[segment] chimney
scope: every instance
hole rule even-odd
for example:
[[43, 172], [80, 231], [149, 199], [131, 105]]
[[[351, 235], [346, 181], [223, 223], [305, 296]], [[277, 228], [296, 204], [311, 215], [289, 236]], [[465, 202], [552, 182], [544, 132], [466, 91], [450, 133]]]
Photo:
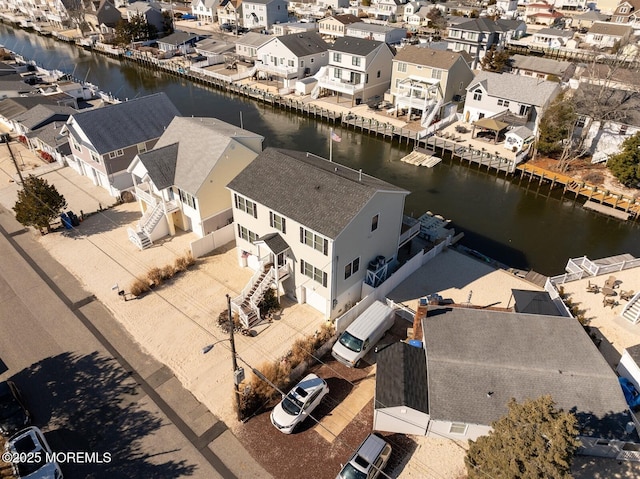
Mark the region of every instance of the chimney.
[[418, 299], [418, 306], [414, 318], [412, 332], [412, 336], [410, 339], [422, 340], [423, 333], [422, 326], [422, 320], [427, 317], [428, 311], [428, 301], [426, 297]]

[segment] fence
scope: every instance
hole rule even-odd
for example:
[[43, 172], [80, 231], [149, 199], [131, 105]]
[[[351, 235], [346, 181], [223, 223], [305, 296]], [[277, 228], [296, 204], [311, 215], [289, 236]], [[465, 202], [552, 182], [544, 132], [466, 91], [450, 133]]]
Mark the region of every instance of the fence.
[[336, 333], [339, 334], [341, 333], [361, 314], [372, 304], [376, 301], [376, 297], [373, 295], [368, 295], [364, 297], [350, 309], [342, 315], [335, 320]]
[[194, 258], [201, 257], [210, 252], [234, 240], [234, 233], [233, 224], [229, 224], [195, 241], [191, 242], [191, 251]]

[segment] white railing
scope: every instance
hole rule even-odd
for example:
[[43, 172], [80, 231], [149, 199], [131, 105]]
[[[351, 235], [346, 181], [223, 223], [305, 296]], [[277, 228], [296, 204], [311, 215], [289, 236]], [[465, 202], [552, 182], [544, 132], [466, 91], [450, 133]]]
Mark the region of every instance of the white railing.
[[[640, 304], [640, 292], [639, 292], [634, 295], [634, 297], [629, 300], [623, 309], [620, 316], [625, 317], [626, 312], [636, 307]], [[632, 321], [635, 325], [638, 321], [638, 317], [637, 317]]]
[[[134, 190], [136, 197], [137, 197], [145, 201], [149, 205], [155, 207], [158, 203], [156, 198], [148, 191], [144, 189], [140, 184], [136, 185]], [[145, 185], [149, 188], [148, 184]]]
[[421, 223], [411, 217], [416, 222], [407, 230], [400, 235], [398, 248], [402, 246], [411, 239], [419, 234], [421, 227]]
[[573, 317], [572, 313], [564, 302], [559, 293], [555, 285], [551, 280], [551, 278], [547, 278], [544, 289], [549, 295], [558, 310], [562, 316], [569, 317]]
[[290, 75], [297, 75], [298, 69], [294, 67], [281, 67], [259, 63], [256, 63], [256, 67], [257, 71], [262, 72], [272, 73], [279, 76], [287, 77]]
[[213, 71], [208, 70], [195, 66], [191, 66], [190, 69], [191, 72], [199, 74], [205, 76], [218, 79], [229, 83], [242, 80], [251, 77], [255, 72], [255, 67], [251, 69], [244, 72], [233, 74], [235, 75], [226, 75]]
[[140, 239], [137, 233], [133, 228], [129, 227], [127, 230], [129, 240], [134, 244], [141, 250], [143, 249]]
[[350, 83], [337, 79], [321, 78], [323, 79], [319, 79], [318, 84], [321, 88], [324, 88], [349, 94], [354, 94], [364, 89], [364, 84], [358, 84]]

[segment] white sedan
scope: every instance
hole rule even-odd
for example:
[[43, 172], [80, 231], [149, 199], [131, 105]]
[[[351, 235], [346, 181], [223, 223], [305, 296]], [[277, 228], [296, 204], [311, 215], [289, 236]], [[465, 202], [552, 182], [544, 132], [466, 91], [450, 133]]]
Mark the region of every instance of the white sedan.
[[311, 413], [321, 401], [324, 396], [330, 392], [325, 380], [312, 373], [302, 379], [288, 394], [283, 397], [282, 401], [275, 406], [270, 415], [271, 423], [282, 432], [286, 434], [291, 434], [297, 426], [303, 422]]

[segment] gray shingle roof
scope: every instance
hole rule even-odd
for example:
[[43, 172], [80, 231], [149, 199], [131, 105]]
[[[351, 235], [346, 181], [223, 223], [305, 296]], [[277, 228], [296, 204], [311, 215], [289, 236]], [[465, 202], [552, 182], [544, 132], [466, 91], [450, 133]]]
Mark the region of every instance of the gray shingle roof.
[[376, 376], [375, 403], [374, 407], [378, 409], [401, 406], [405, 406], [429, 414], [429, 404], [427, 382], [427, 368], [425, 352], [422, 348], [411, 346], [403, 342], [398, 342], [379, 351], [376, 359], [377, 365]]
[[174, 185], [196, 196], [204, 182], [231, 142], [240, 141], [244, 138], [256, 138], [262, 140], [262, 136], [214, 118], [196, 117], [175, 117], [159, 139], [154, 149], [178, 143], [177, 164], [175, 171]]
[[201, 35], [196, 34], [188, 32], [177, 31], [169, 35], [158, 40], [158, 43], [169, 44], [167, 45], [177, 46], [182, 45], [195, 39], [201, 38]]
[[515, 68], [549, 74], [562, 78], [567, 70], [574, 70], [573, 64], [569, 62], [540, 57], [520, 55], [516, 54], [511, 57], [511, 65]]
[[40, 104], [53, 105], [57, 104], [57, 101], [50, 96], [33, 95], [33, 96], [9, 98], [0, 100], [0, 115], [8, 119], [13, 119], [23, 114], [30, 109]]
[[273, 37], [268, 36], [260, 33], [254, 32], [249, 32], [240, 37], [236, 40], [236, 44], [241, 45], [245, 45], [259, 47], [271, 40]]
[[330, 48], [333, 51], [341, 52], [354, 55], [365, 56], [369, 54], [385, 43], [380, 41], [370, 40], [346, 36], [338, 38]]
[[337, 15], [333, 16], [334, 19], [345, 25], [361, 22], [362, 20], [358, 17], [354, 15], [350, 14], [345, 14], [341, 15]]
[[518, 290], [514, 289], [512, 292], [515, 303], [515, 311], [519, 313], [538, 314], [556, 316], [561, 316], [558, 310], [550, 296], [546, 291]]
[[514, 30], [524, 22], [516, 20], [504, 20], [500, 19], [496, 21], [493, 21], [487, 18], [475, 18], [451, 27], [456, 30], [472, 31], [477, 32], [483, 32], [487, 33], [492, 32], [506, 32], [512, 30]]
[[461, 57], [469, 63], [470, 58], [467, 52], [455, 52], [422, 47], [415, 45], [408, 45], [399, 50], [394, 60], [428, 66], [440, 69], [447, 70], [453, 66], [457, 60]]
[[534, 35], [549, 36], [556, 36], [566, 38], [572, 38], [575, 33], [571, 30], [563, 30], [555, 28], [543, 28], [533, 33]]
[[139, 155], [139, 159], [145, 167], [149, 176], [156, 187], [160, 190], [173, 186], [175, 183], [175, 176], [178, 152], [178, 144], [174, 143], [161, 148], [157, 148]]
[[589, 34], [600, 34], [612, 36], [624, 36], [629, 34], [633, 31], [632, 27], [628, 25], [618, 24], [606, 22], [594, 22], [591, 27], [588, 31]]
[[277, 255], [289, 249], [289, 245], [279, 233], [270, 233], [259, 238], [256, 242], [264, 242], [271, 252]]
[[27, 128], [31, 130], [39, 127], [49, 122], [56, 121], [64, 123], [69, 116], [77, 112], [76, 110], [67, 106], [55, 105], [41, 105], [36, 106], [21, 114], [15, 117], [14, 120], [20, 123]]
[[543, 106], [554, 94], [559, 87], [558, 83], [547, 81], [525, 76], [509, 74], [503, 74], [484, 71], [480, 71], [467, 88], [467, 91], [473, 91], [480, 83], [490, 96], [519, 102], [528, 105]]
[[550, 394], [560, 409], [576, 411], [584, 435], [608, 435], [617, 427], [621, 434], [628, 420], [627, 405], [615, 374], [577, 320], [573, 318], [500, 312], [459, 308], [441, 309], [429, 312], [423, 323], [428, 362], [429, 382], [430, 414], [433, 419], [487, 425], [505, 415], [507, 401], [513, 397], [518, 401]]
[[67, 135], [59, 135], [64, 123], [57, 123], [53, 122], [41, 127], [30, 132], [26, 136], [29, 138], [37, 138], [45, 144], [55, 149], [64, 155], [70, 154], [71, 152]]
[[352, 24], [347, 27], [347, 31], [352, 30], [360, 31], [364, 32], [383, 33], [387, 33], [396, 30], [404, 30], [406, 29], [394, 27], [386, 25], [374, 24], [362, 22], [358, 22]]
[[228, 188], [333, 240], [349, 223], [378, 191], [396, 192], [405, 195], [410, 192], [363, 173], [360, 180], [359, 172], [344, 166], [304, 152], [271, 148], [267, 148], [235, 178], [229, 183]]
[[640, 344], [629, 347], [627, 347], [626, 350], [630, 356], [636, 363], [636, 364], [640, 365]]
[[327, 43], [322, 39], [318, 33], [314, 32], [304, 32], [280, 36], [278, 40], [294, 54], [298, 57], [308, 56], [327, 51], [328, 47]]
[[178, 110], [164, 93], [158, 93], [148, 96], [74, 114], [73, 118], [100, 155], [160, 137], [165, 129], [175, 117], [180, 115]]

